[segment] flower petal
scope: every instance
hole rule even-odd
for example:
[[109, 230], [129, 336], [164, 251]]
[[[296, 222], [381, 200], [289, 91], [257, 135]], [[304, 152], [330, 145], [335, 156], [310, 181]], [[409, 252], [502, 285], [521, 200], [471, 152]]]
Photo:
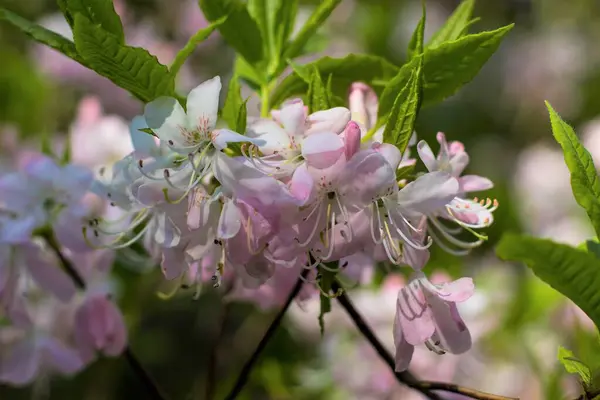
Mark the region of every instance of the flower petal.
[[436, 335], [441, 347], [451, 354], [460, 354], [464, 353], [470, 349], [472, 344], [471, 334], [459, 314], [455, 303], [451, 303], [445, 302], [436, 296], [430, 296], [429, 302], [435, 325]]
[[221, 150], [225, 149], [228, 143], [234, 143], [247, 142], [252, 143], [259, 146], [266, 144], [265, 140], [261, 138], [253, 138], [246, 136], [240, 134], [228, 129], [219, 129], [213, 131], [211, 135], [211, 139], [213, 144], [216, 149]]
[[175, 98], [169, 97], [160, 97], [145, 105], [144, 117], [148, 125], [162, 141], [170, 144], [172, 141], [174, 148], [190, 146], [189, 145], [182, 133], [182, 129], [188, 128], [186, 113], [183, 108]]
[[443, 207], [451, 201], [456, 195], [459, 189], [459, 185], [457, 180], [449, 174], [441, 171], [437, 171], [423, 175], [400, 190], [398, 194], [398, 203], [402, 208], [423, 214], [427, 214], [437, 210]]
[[0, 357], [0, 381], [19, 386], [25, 385], [31, 383], [35, 378], [39, 370], [41, 357], [40, 353], [38, 352], [34, 342], [30, 339], [23, 339], [17, 343], [10, 349], [8, 353], [3, 353]]
[[428, 171], [432, 172], [437, 170], [437, 163], [436, 158], [432, 150], [425, 140], [421, 140], [417, 145], [417, 151], [421, 159], [425, 165]]
[[305, 164], [303, 164], [297, 168], [296, 168], [289, 184], [290, 192], [294, 197], [300, 201], [300, 205], [307, 204], [313, 192], [314, 185], [314, 181], [312, 177], [309, 173]]
[[31, 244], [19, 247], [19, 252], [23, 255], [26, 267], [29, 273], [37, 285], [41, 288], [51, 293], [64, 303], [68, 301], [76, 294], [76, 287], [71, 278], [57, 265], [49, 261], [43, 257], [41, 249], [35, 245]]
[[308, 116], [307, 121], [308, 126], [305, 132], [305, 136], [321, 133], [330, 133], [339, 134], [343, 131], [350, 119], [351, 113], [347, 108], [341, 107], [336, 107], [328, 110], [318, 111]]
[[361, 130], [358, 124], [354, 121], [350, 121], [347, 125], [343, 132], [345, 149], [345, 153], [347, 160], [350, 160], [354, 154], [355, 154], [360, 150]]
[[129, 127], [129, 131], [136, 157], [143, 158], [149, 157], [156, 153], [158, 147], [154, 136], [140, 130], [140, 129], [149, 128], [144, 116], [135, 116], [132, 120]]
[[473, 295], [475, 291], [475, 287], [472, 279], [465, 277], [459, 279], [452, 282], [442, 284], [441, 287], [438, 287], [436, 292], [439, 297], [443, 300], [449, 302], [462, 302], [467, 300]]
[[304, 131], [305, 123], [307, 116], [303, 102], [301, 101], [288, 102], [285, 106], [281, 108], [279, 113], [278, 118], [286, 132], [291, 136], [294, 137], [303, 135]]
[[217, 76], [202, 83], [189, 92], [187, 100], [187, 109], [188, 127], [197, 129], [200, 131], [206, 130], [211, 131], [215, 127], [217, 120], [220, 91], [222, 87], [220, 77]]
[[463, 193], [470, 192], [474, 192], [486, 190], [493, 188], [493, 182], [487, 178], [475, 175], [464, 175], [458, 179], [460, 186], [460, 192]]
[[328, 132], [311, 135], [304, 139], [302, 143], [302, 154], [311, 168], [324, 169], [333, 165], [344, 153], [344, 144], [341, 138], [336, 134]]
[[406, 341], [412, 345], [418, 345], [423, 343], [431, 337], [435, 331], [435, 327], [432, 315], [421, 289], [414, 287], [414, 281], [407, 286], [400, 290], [398, 294], [397, 305], [397, 319]]
[[62, 374], [71, 375], [83, 369], [84, 363], [77, 351], [64, 345], [64, 344], [53, 338], [49, 337], [44, 337], [41, 345], [44, 356], [44, 361], [48, 362], [49, 365]]
[[231, 201], [226, 201], [224, 204], [222, 209], [218, 227], [218, 237], [222, 239], [229, 239], [235, 236], [239, 231], [241, 227], [241, 214], [239, 210], [235, 204]]
[[400, 319], [400, 313], [396, 312], [395, 322], [393, 326], [393, 333], [395, 349], [395, 372], [401, 372], [407, 369], [409, 365], [413, 355], [414, 351], [414, 346], [407, 342], [404, 335]]

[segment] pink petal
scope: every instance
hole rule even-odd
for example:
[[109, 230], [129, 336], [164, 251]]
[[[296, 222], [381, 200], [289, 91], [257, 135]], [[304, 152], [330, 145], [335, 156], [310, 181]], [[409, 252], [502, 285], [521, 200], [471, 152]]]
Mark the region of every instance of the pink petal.
[[425, 140], [421, 140], [417, 145], [417, 151], [421, 159], [425, 165], [428, 171], [432, 172], [437, 170], [437, 163], [436, 158], [432, 150]]
[[55, 339], [47, 337], [43, 339], [42, 345], [42, 349], [44, 357], [44, 361], [46, 362], [57, 371], [66, 375], [72, 375], [81, 370], [85, 364], [77, 351], [66, 346], [62, 343]]
[[351, 120], [347, 125], [343, 133], [344, 137], [345, 153], [347, 160], [350, 160], [354, 154], [356, 154], [360, 149], [361, 134], [361, 130], [357, 123]]
[[413, 355], [414, 351], [414, 346], [407, 342], [403, 333], [400, 319], [399, 318], [400, 315], [397, 311], [395, 319], [395, 322], [393, 326], [393, 331], [395, 350], [395, 372], [401, 372], [407, 369], [409, 365]]
[[324, 169], [335, 164], [344, 153], [344, 144], [342, 140], [337, 134], [331, 133], [319, 133], [305, 138], [302, 143], [302, 154], [311, 168]]
[[474, 175], [465, 175], [459, 178], [458, 178], [460, 186], [460, 192], [473, 192], [487, 190], [493, 188], [493, 182], [486, 178], [480, 176]]
[[305, 164], [303, 164], [296, 169], [289, 184], [290, 192], [294, 197], [300, 201], [300, 205], [306, 204], [310, 199], [313, 192], [314, 182], [312, 177], [309, 173]]
[[436, 334], [442, 347], [452, 354], [461, 354], [467, 351], [471, 348], [472, 342], [471, 336], [469, 331], [459, 314], [455, 303], [447, 303], [433, 295], [429, 300], [432, 314], [434, 319]]
[[26, 267], [29, 273], [38, 286], [51, 293], [63, 302], [69, 301], [76, 294], [76, 287], [71, 277], [58, 266], [54, 263], [50, 262], [44, 258], [40, 249], [34, 245], [25, 245], [18, 249], [23, 255]]
[[466, 278], [461, 278], [452, 282], [442, 284], [440, 288], [437, 290], [437, 294], [442, 300], [450, 302], [462, 302], [467, 300], [473, 295], [475, 291], [475, 287], [472, 278], [468, 278], [464, 277]]
[[402, 208], [424, 214], [428, 214], [440, 209], [450, 202], [456, 195], [459, 189], [459, 185], [457, 180], [449, 174], [441, 171], [434, 171], [421, 176], [400, 190], [398, 194], [398, 202]]
[[383, 144], [377, 143], [372, 146], [372, 149], [376, 151], [382, 155], [394, 170], [397, 169], [402, 159], [402, 156], [399, 150], [396, 146], [390, 144], [384, 143]]
[[303, 134], [305, 122], [307, 117], [303, 102], [300, 100], [292, 102], [286, 104], [279, 112], [278, 119], [287, 133], [292, 136], [298, 136]]
[[239, 231], [242, 225], [241, 220], [241, 214], [236, 205], [231, 201], [226, 201], [224, 204], [222, 209], [218, 227], [218, 237], [222, 239], [229, 239], [235, 236]]
[[35, 378], [39, 370], [40, 364], [41, 356], [32, 339], [24, 339], [16, 344], [6, 353], [0, 354], [0, 381], [19, 386], [25, 385], [31, 383]]
[[305, 136], [308, 136], [321, 133], [329, 133], [340, 134], [350, 120], [350, 110], [343, 107], [336, 107], [328, 110], [319, 111], [312, 114], [307, 117], [307, 121], [308, 127], [305, 132]]
[[398, 292], [397, 307], [397, 318], [406, 341], [412, 345], [422, 344], [432, 336], [435, 331], [435, 326], [431, 312], [420, 289], [413, 289], [410, 284]]
[[176, 247], [172, 247], [170, 248], [164, 248], [162, 251], [162, 255], [161, 268], [166, 279], [171, 280], [178, 278], [182, 275], [185, 269], [186, 264], [185, 259], [185, 254], [182, 248]]

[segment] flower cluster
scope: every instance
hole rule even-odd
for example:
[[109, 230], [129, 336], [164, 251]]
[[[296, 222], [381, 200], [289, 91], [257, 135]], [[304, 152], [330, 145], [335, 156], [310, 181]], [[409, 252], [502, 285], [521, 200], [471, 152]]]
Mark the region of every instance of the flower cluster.
[[[396, 323], [394, 331], [399, 371], [407, 367], [415, 345], [424, 344], [435, 353], [462, 353], [470, 347], [470, 335], [455, 306], [471, 296], [475, 287], [469, 278], [434, 286], [421, 271], [428, 259], [432, 242], [454, 254], [463, 254], [482, 243], [484, 237], [473, 230], [490, 226], [496, 201], [469, 199], [467, 193], [491, 188], [492, 182], [479, 176], [461, 174], [470, 160], [461, 143], [447, 142], [443, 133], [436, 135], [440, 146], [437, 156], [425, 141], [410, 141], [429, 172], [414, 175], [415, 158], [382, 140], [383, 128], [375, 132], [377, 97], [368, 86], [358, 83], [351, 86], [349, 108], [339, 107], [310, 113], [301, 100], [287, 101], [268, 118], [249, 119], [246, 133], [217, 127], [221, 80], [217, 76], [190, 91], [185, 107], [175, 98], [161, 97], [146, 105], [143, 116], [134, 117], [129, 129], [133, 151], [112, 165], [99, 168], [95, 179], [89, 170], [70, 164], [60, 166], [46, 156], [34, 156], [0, 179], [0, 260], [0, 308], [11, 322], [16, 334], [7, 357], [0, 358], [0, 380], [19, 384], [31, 381], [42, 366], [64, 373], [73, 373], [92, 360], [97, 350], [112, 356], [124, 351], [126, 332], [121, 314], [112, 301], [108, 273], [115, 249], [126, 249], [137, 243], [160, 265], [166, 279], [181, 287], [224, 286], [230, 298], [251, 298], [265, 308], [283, 302], [298, 277], [318, 285], [321, 270], [361, 277], [380, 261], [414, 269], [414, 277], [398, 294]], [[464, 229], [475, 236], [470, 242], [458, 236]], [[52, 310], [55, 316], [38, 306], [58, 302]]]

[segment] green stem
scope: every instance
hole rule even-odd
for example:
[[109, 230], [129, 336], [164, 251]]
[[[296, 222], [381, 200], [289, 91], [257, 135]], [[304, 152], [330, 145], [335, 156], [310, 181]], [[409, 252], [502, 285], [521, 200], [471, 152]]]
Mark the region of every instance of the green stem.
[[187, 59], [193, 52], [198, 44], [202, 42], [207, 39], [214, 30], [226, 20], [226, 17], [223, 17], [209, 25], [208, 27], [201, 29], [189, 39], [185, 46], [178, 52], [170, 68], [170, 72], [172, 76], [176, 76], [180, 69]]
[[268, 85], [265, 85], [261, 86], [261, 117], [266, 118], [268, 117], [270, 109], [269, 100], [270, 92], [269, 87]]

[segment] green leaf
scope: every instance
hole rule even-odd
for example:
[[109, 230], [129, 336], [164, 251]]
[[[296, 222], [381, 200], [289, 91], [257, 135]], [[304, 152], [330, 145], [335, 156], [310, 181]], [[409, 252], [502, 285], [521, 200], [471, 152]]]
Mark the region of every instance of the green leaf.
[[260, 30], [257, 24], [248, 11], [244, 3], [238, 0], [199, 0], [200, 6], [204, 14], [209, 21], [214, 22], [225, 16], [228, 16], [227, 20], [219, 26], [219, 31], [229, 45], [231, 46], [251, 65], [260, 63], [264, 59], [263, 42], [263, 38]]
[[318, 29], [326, 20], [341, 1], [342, 0], [322, 0], [318, 7], [314, 11], [303, 26], [296, 36], [287, 47], [284, 53], [284, 59], [292, 59], [300, 55], [304, 47], [310, 38], [316, 33]]
[[283, 56], [283, 50], [293, 30], [298, 9], [298, 0], [274, 0], [278, 2], [278, 5], [274, 14], [274, 19], [272, 23], [273, 27], [273, 32], [275, 51], [281, 56]]
[[70, 25], [74, 30], [75, 22], [75, 18], [76, 14], [80, 14], [88, 19], [92, 24], [101, 26], [103, 30], [114, 35], [120, 44], [125, 44], [123, 28], [120, 18], [114, 9], [113, 0], [59, 0], [59, 5], [62, 11]]
[[570, 299], [586, 313], [598, 327], [600, 323], [600, 283], [600, 261], [594, 255], [567, 245], [555, 243], [549, 240], [511, 234], [505, 234], [497, 247], [496, 252], [500, 258], [510, 261], [521, 261], [527, 264], [539, 278]]
[[550, 115], [553, 134], [558, 143], [560, 144], [563, 150], [565, 161], [571, 173], [571, 185], [574, 196], [578, 204], [585, 209], [597, 235], [600, 236], [600, 182], [590, 153], [583, 147], [572, 128], [566, 123], [561, 118], [554, 110], [550, 104], [546, 102]]
[[260, 74], [246, 61], [241, 57], [237, 57], [235, 63], [234, 69], [235, 73], [249, 85], [253, 90], [258, 91], [260, 90], [261, 86], [266, 86], [267, 84], [264, 76]]
[[223, 119], [227, 122], [230, 129], [236, 129], [237, 122], [238, 118], [238, 112], [240, 108], [244, 103], [241, 94], [241, 86], [239, 82], [239, 78], [235, 75], [230, 80], [227, 94], [223, 108], [221, 113]]
[[78, 13], [75, 17], [75, 26], [74, 33], [76, 48], [88, 67], [109, 79], [119, 86], [125, 89], [144, 102], [149, 102], [160, 96], [174, 96], [174, 80], [167, 67], [159, 63], [157, 59], [145, 49], [121, 45], [117, 37], [105, 31], [98, 25], [91, 24], [90, 20]]
[[596, 241], [592, 240], [588, 240], [585, 242], [586, 246], [585, 247], [589, 253], [593, 254], [598, 258], [600, 259], [600, 244]]
[[561, 346], [559, 346], [558, 351], [558, 359], [565, 368], [568, 373], [575, 374], [579, 375], [581, 381], [584, 385], [584, 387], [588, 387], [592, 381], [592, 374], [590, 369], [587, 365], [577, 358], [576, 358], [572, 352], [568, 350]]
[[247, 120], [247, 103], [249, 98], [242, 103], [238, 109], [236, 123], [235, 127], [235, 131], [241, 134], [245, 134], [246, 130]]
[[[317, 111], [326, 110], [331, 108], [331, 100], [330, 100], [327, 88], [323, 82], [320, 73], [314, 66], [310, 76], [310, 80], [308, 94], [308, 99], [307, 104], [309, 108], [309, 112], [312, 113]], [[331, 79], [327, 82], [331, 85]]]
[[445, 23], [432, 37], [427, 46], [431, 48], [441, 45], [445, 42], [457, 40], [464, 35], [468, 26], [469, 26], [475, 3], [475, 0], [465, 0], [458, 6], [454, 12]]
[[408, 46], [408, 50], [407, 55], [408, 59], [411, 59], [418, 55], [423, 53], [424, 33], [426, 18], [426, 9], [424, 1], [422, 1], [422, 16], [412, 36]]
[[[384, 80], [386, 81], [392, 78], [398, 72], [398, 68], [381, 57], [368, 55], [351, 54], [342, 58], [336, 58], [324, 57], [311, 63], [300, 66], [303, 70], [308, 71], [313, 67], [317, 68], [323, 78], [327, 78], [332, 74], [332, 88], [333, 94], [346, 99], [348, 89], [353, 82], [357, 81], [361, 81], [369, 84], [373, 81]], [[272, 107], [277, 107], [286, 99], [296, 95], [302, 95], [307, 93], [308, 87], [306, 76], [301, 76], [296, 69], [292, 74], [288, 75], [274, 90], [272, 94], [270, 103]]]
[[411, 165], [407, 165], [396, 169], [396, 181], [398, 181], [411, 178], [414, 174], [415, 164]]
[[404, 88], [400, 92], [396, 98], [383, 134], [383, 139], [385, 143], [393, 144], [399, 148], [401, 154], [403, 154], [413, 133], [415, 123], [421, 103], [422, 93], [422, 83], [423, 57], [419, 56], [419, 61], [417, 68], [413, 72], [410, 79]]
[[261, 34], [262, 39], [262, 46], [264, 54], [271, 55], [271, 50], [273, 46], [272, 23], [272, 17], [270, 16], [273, 4], [271, 4], [272, 0], [247, 0], [247, 9], [249, 14], [255, 22]]
[[205, 40], [223, 23], [227, 20], [227, 16], [225, 16], [212, 23], [207, 27], [201, 29], [189, 39], [185, 46], [178, 52], [170, 68], [171, 74], [175, 77], [181, 67], [187, 59], [193, 52], [198, 44], [202, 43]]
[[10, 23], [35, 40], [56, 50], [82, 64], [85, 65], [84, 61], [78, 54], [74, 43], [66, 38], [39, 25], [29, 21], [5, 9], [0, 8], [0, 18]]
[[[424, 106], [434, 104], [452, 95], [461, 87], [473, 79], [482, 67], [497, 49], [505, 35], [513, 28], [512, 24], [493, 31], [488, 31], [465, 36], [455, 41], [445, 43], [435, 48], [429, 48], [424, 51], [423, 89]], [[418, 61], [413, 59], [400, 69], [398, 73], [386, 86], [380, 100], [378, 116], [384, 116], [389, 113], [400, 90], [405, 87]]]

